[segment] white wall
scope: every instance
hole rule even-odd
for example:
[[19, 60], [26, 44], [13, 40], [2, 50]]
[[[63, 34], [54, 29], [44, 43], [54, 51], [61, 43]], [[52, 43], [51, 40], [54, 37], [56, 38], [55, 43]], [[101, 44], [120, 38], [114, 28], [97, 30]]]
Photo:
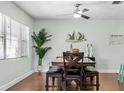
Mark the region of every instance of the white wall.
[[[39, 20], [35, 21], [35, 31], [37, 31], [37, 32], [42, 28], [46, 28], [46, 30], [48, 33], [53, 35], [52, 40], [45, 45], [53, 47], [51, 48], [53, 49], [49, 51], [43, 61], [44, 63], [43, 67], [43, 71], [49, 70], [47, 64], [53, 60], [54, 60], [56, 56], [61, 55], [63, 51], [69, 50], [69, 43], [65, 42], [65, 41], [67, 34], [73, 32], [74, 30], [78, 32], [78, 31], [84, 33], [88, 41], [87, 42], [83, 42], [79, 44], [73, 44], [76, 48], [80, 48], [81, 51], [85, 51], [84, 50], [85, 43], [93, 43], [94, 47], [95, 54], [94, 54], [96, 58], [96, 67], [102, 72], [116, 72], [114, 71], [118, 72], [120, 63], [124, 63], [124, 44], [122, 45], [109, 45], [109, 38], [111, 34], [123, 34], [124, 36], [124, 20], [91, 20], [76, 19], [72, 20]], [[37, 57], [35, 54], [35, 62], [37, 62]]]
[[[24, 58], [12, 59], [4, 60], [0, 60], [0, 86], [2, 86], [15, 79], [32, 70], [33, 65], [32, 62], [32, 49], [31, 44], [32, 46], [31, 37], [30, 40], [30, 46], [29, 53], [30, 51], [29, 55], [30, 53], [29, 57]], [[19, 22], [24, 24], [30, 27], [31, 29], [30, 34], [32, 33], [33, 27], [33, 23], [34, 23], [33, 19], [20, 9], [11, 2], [0, 2], [0, 12], [18, 21]]]
[[[48, 63], [55, 59], [56, 56], [61, 55], [63, 51], [69, 50], [69, 48], [70, 44], [66, 42], [65, 41], [67, 34], [73, 32], [74, 30], [78, 32], [78, 31], [83, 33], [85, 34], [88, 41], [88, 42], [93, 43], [94, 47], [95, 55], [97, 64], [97, 68], [102, 71], [118, 71], [120, 63], [124, 63], [123, 61], [124, 59], [124, 54], [123, 49], [124, 51], [124, 45], [114, 45], [116, 46], [109, 45], [109, 38], [110, 34], [115, 34], [113, 33], [120, 34], [124, 34], [124, 21], [118, 20], [87, 20], [89, 21], [83, 20], [79, 20], [73, 19], [75, 20], [39, 20], [41, 21], [36, 20], [35, 23], [35, 31], [37, 32], [42, 28], [46, 28], [46, 31], [48, 31], [48, 33], [53, 35], [52, 40], [45, 45], [47, 46], [51, 46], [52, 48], [46, 55], [46, 56], [43, 61], [43, 71], [49, 70], [48, 69]], [[30, 39], [30, 54], [28, 58], [11, 59], [7, 60], [0, 60], [0, 86], [1, 86], [11, 81], [28, 72], [32, 70], [33, 68], [32, 59], [33, 61], [32, 51], [32, 47], [31, 36]], [[33, 19], [20, 9], [12, 3], [10, 2], [0, 2], [0, 12], [30, 27], [31, 29], [30, 34], [31, 34], [33, 29], [34, 23]], [[79, 48], [80, 48], [81, 51], [84, 51], [84, 47], [87, 42], [83, 42], [79, 44], [73, 44], [74, 47]], [[38, 63], [37, 62], [37, 57], [35, 54], [35, 63]], [[35, 65], [36, 68], [36, 64]]]

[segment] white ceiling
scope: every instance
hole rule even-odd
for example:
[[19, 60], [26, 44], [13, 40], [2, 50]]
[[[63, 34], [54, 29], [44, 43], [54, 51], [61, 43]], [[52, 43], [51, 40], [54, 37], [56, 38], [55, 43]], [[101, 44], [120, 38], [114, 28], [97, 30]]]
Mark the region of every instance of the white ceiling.
[[68, 14], [73, 13], [74, 9], [75, 9], [74, 5], [77, 3], [80, 3], [84, 5], [79, 8], [81, 9], [86, 8], [90, 9], [89, 11], [84, 13], [86, 15], [90, 17], [92, 18], [90, 19], [124, 19], [124, 1], [122, 4], [114, 5], [113, 6], [112, 1], [78, 1], [80, 2], [76, 1], [14, 1], [15, 4], [21, 8], [31, 16], [36, 19], [63, 19], [61, 18], [66, 19], [71, 19], [74, 17], [71, 15], [62, 15], [64, 14]]

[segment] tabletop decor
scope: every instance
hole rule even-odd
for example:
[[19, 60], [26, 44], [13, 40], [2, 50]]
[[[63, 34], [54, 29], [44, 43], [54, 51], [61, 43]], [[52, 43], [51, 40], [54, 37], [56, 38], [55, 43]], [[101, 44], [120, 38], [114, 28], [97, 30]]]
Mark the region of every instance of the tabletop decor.
[[46, 30], [44, 28], [40, 30], [37, 34], [34, 32], [33, 33], [32, 38], [35, 43], [33, 46], [34, 47], [36, 52], [38, 56], [38, 70], [40, 74], [42, 64], [42, 60], [45, 55], [47, 52], [47, 51], [51, 49], [51, 47], [43, 47], [43, 45], [47, 42], [51, 40], [50, 37], [53, 35], [48, 35], [48, 33], [44, 31]]
[[86, 56], [89, 57], [94, 57], [93, 44], [87, 44], [86, 51]]

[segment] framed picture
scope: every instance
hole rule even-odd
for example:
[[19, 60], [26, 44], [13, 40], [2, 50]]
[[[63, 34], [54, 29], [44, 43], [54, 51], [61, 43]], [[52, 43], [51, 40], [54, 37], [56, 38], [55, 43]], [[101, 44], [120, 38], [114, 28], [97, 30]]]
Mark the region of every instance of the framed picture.
[[124, 43], [124, 35], [110, 35], [110, 45], [120, 45]]

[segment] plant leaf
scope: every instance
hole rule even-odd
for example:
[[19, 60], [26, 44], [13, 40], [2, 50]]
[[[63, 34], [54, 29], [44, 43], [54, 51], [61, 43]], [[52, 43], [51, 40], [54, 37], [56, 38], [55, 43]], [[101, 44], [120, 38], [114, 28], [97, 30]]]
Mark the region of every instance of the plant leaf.
[[34, 31], [32, 36], [31, 34], [31, 36], [33, 40], [36, 44], [37, 45], [33, 45], [33, 47], [35, 50], [35, 51], [39, 57], [40, 58], [42, 59], [44, 57], [47, 52], [47, 51], [51, 49], [51, 47], [42, 47], [46, 42], [52, 40], [49, 38], [53, 35], [48, 35], [48, 33], [44, 31], [46, 30], [44, 28], [40, 30], [39, 33], [36, 34]]
[[71, 39], [74, 40], [75, 38], [75, 32], [73, 32]]

